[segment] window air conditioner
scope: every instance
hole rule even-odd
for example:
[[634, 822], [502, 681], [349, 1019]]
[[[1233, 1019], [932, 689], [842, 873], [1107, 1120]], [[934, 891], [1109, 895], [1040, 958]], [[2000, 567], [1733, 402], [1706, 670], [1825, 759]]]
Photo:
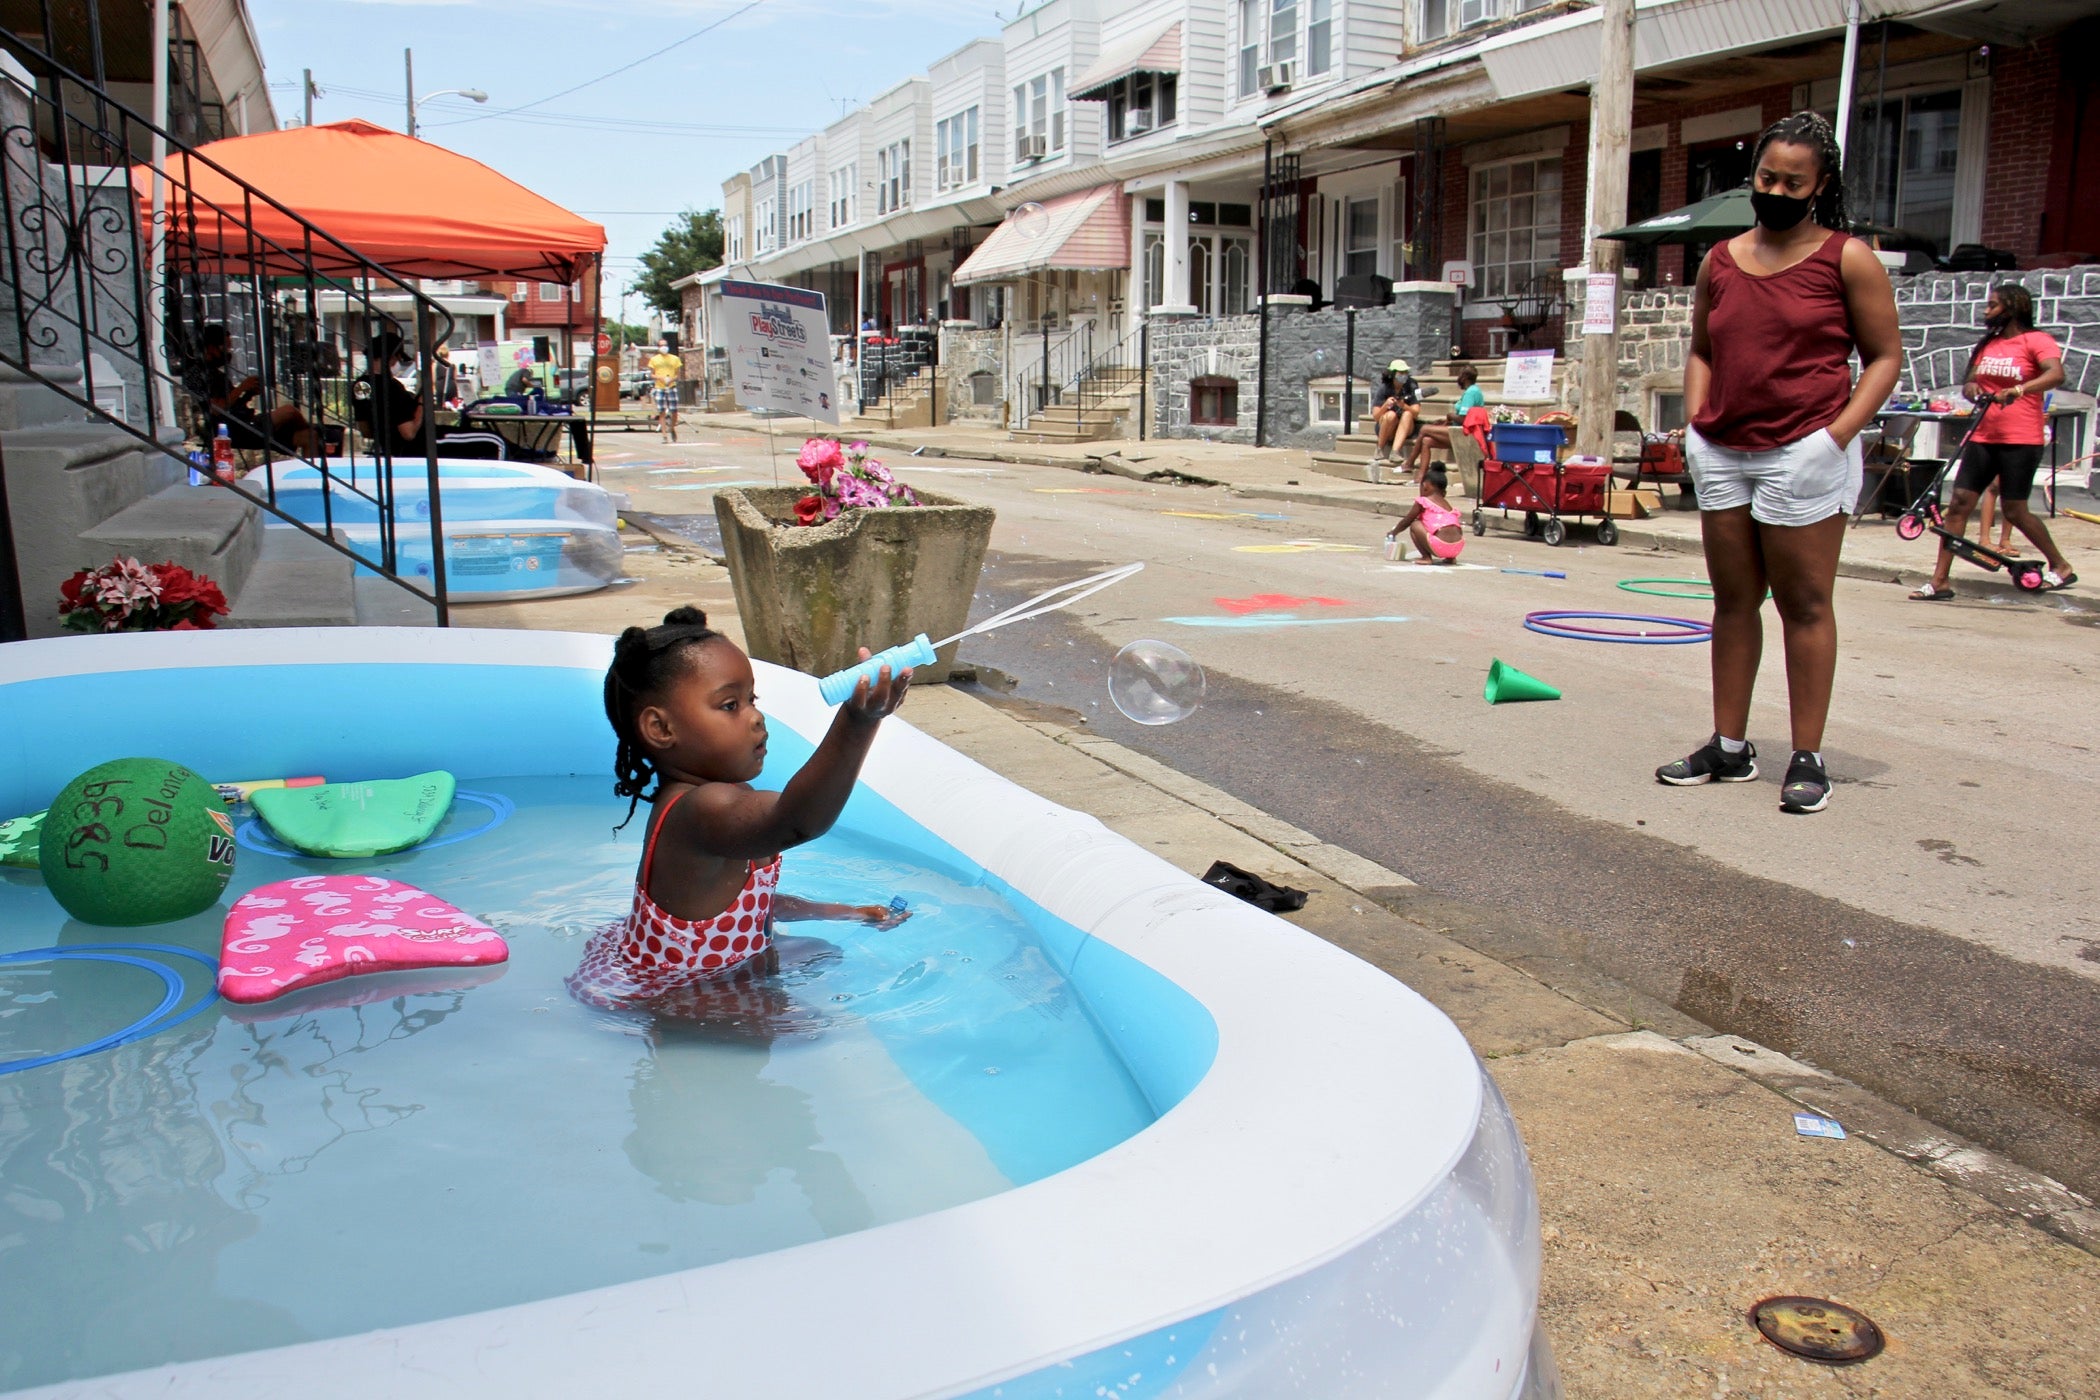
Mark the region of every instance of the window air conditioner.
[[1276, 68], [1272, 65], [1260, 65], [1256, 71], [1256, 87], [1263, 90], [1272, 90], [1277, 86], [1274, 80]]
[[1048, 147], [1047, 137], [1042, 135], [1022, 135], [1017, 138], [1017, 158], [1021, 160], [1041, 160], [1047, 155]]
[[1272, 65], [1262, 71], [1268, 74], [1267, 80], [1261, 84], [1266, 91], [1273, 92], [1287, 90], [1293, 86], [1295, 78], [1295, 61], [1283, 61]]
[[1131, 135], [1143, 134], [1153, 129], [1154, 122], [1152, 109], [1136, 108], [1128, 112], [1125, 122], [1126, 132]]

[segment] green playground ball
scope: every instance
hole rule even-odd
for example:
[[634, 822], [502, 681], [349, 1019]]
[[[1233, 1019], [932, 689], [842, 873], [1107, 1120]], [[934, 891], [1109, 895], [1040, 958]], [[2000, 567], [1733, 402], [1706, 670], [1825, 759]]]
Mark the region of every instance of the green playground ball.
[[47, 888], [69, 913], [88, 924], [134, 926], [172, 921], [199, 913], [216, 902], [233, 872], [235, 840], [228, 810], [211, 785], [181, 764], [150, 758], [126, 758], [103, 763], [74, 779], [52, 803], [40, 834], [39, 863]]

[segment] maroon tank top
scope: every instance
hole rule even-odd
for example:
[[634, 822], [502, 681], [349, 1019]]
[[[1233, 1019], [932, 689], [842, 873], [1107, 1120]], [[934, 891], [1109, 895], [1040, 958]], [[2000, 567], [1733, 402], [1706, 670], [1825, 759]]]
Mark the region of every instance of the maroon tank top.
[[1841, 261], [1849, 236], [1834, 231], [1814, 253], [1788, 269], [1768, 276], [1750, 275], [1736, 263], [1726, 242], [1716, 246], [1709, 257], [1707, 329], [1711, 375], [1708, 395], [1692, 426], [1709, 442], [1742, 451], [1764, 451], [1796, 441], [1833, 422], [1851, 397], [1854, 336], [1842, 282]]

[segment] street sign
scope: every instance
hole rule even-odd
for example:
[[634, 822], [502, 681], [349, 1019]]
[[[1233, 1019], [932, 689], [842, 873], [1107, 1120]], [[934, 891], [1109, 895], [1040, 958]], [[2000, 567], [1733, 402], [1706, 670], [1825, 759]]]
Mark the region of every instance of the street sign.
[[596, 335], [595, 349], [597, 354], [601, 356], [610, 354], [612, 349], [612, 339], [609, 333], [601, 331]]

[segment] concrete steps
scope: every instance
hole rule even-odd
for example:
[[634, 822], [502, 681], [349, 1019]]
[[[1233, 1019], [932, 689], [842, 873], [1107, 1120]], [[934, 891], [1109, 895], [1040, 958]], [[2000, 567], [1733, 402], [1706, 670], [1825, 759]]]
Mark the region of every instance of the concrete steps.
[[96, 561], [119, 555], [135, 557], [143, 563], [171, 562], [212, 579], [233, 600], [247, 582], [261, 547], [261, 530], [256, 507], [222, 488], [176, 484], [136, 502], [80, 534], [83, 549]]
[[[353, 562], [326, 545], [289, 526], [260, 528], [260, 549], [239, 596], [231, 598], [231, 611], [218, 625], [229, 628], [331, 626], [357, 625], [363, 621], [357, 605]], [[409, 596], [382, 580], [374, 580], [405, 599]], [[427, 620], [432, 612], [425, 605], [420, 610]], [[387, 625], [401, 625], [389, 616]]]
[[227, 595], [231, 612], [218, 623], [227, 627], [409, 625], [431, 621], [431, 609], [381, 578], [374, 591], [359, 588], [351, 560], [293, 528], [264, 529], [264, 512], [234, 493], [215, 486], [188, 486], [180, 432], [161, 429], [158, 451], [118, 427], [89, 417], [51, 384], [79, 391], [85, 378], [77, 367], [37, 366], [39, 379], [0, 364], [0, 443], [28, 627], [35, 637], [59, 636], [58, 588], [72, 573], [127, 555], [148, 564], [171, 561], [210, 578]]

